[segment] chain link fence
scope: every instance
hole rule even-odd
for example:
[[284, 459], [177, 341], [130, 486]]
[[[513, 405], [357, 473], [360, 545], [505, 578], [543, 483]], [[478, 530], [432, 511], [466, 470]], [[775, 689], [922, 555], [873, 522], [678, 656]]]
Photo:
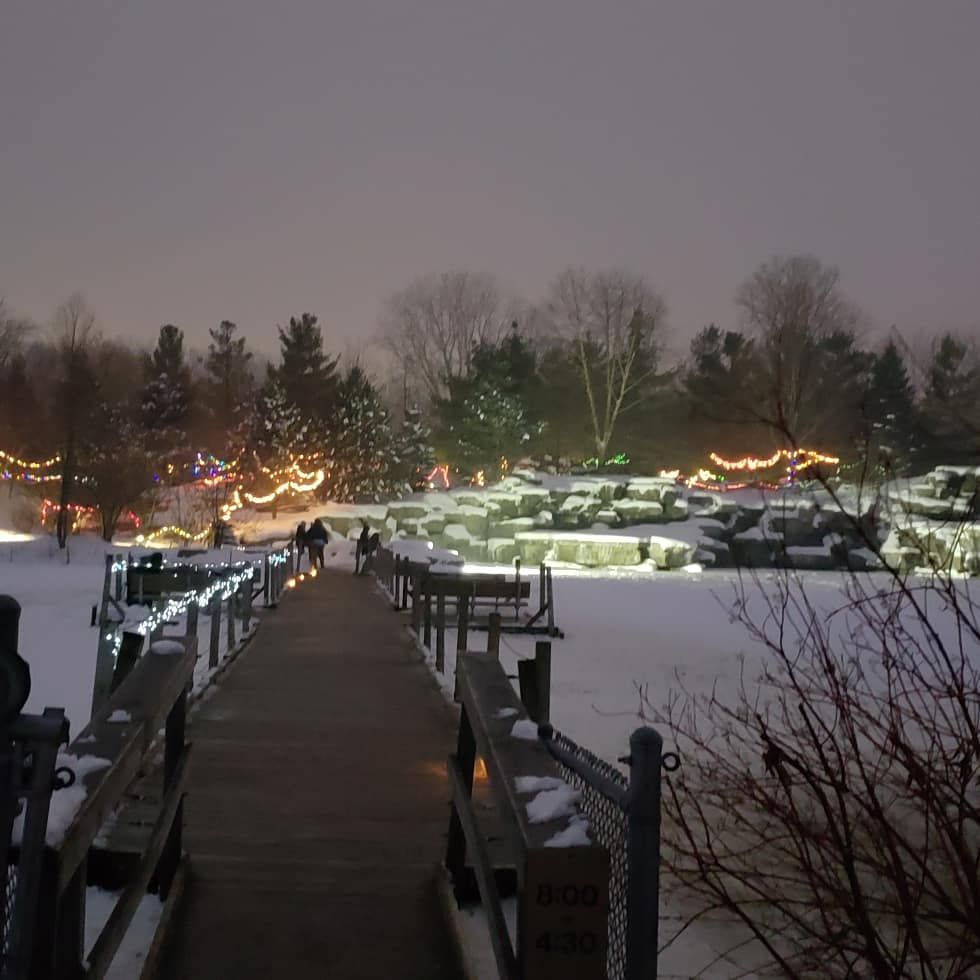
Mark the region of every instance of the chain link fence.
[[581, 794], [581, 808], [587, 816], [596, 841], [608, 850], [610, 864], [607, 969], [608, 980], [623, 980], [626, 976], [628, 910], [628, 823], [624, 806], [629, 782], [620, 771], [562, 733], [555, 731], [548, 745], [562, 772], [563, 778]]

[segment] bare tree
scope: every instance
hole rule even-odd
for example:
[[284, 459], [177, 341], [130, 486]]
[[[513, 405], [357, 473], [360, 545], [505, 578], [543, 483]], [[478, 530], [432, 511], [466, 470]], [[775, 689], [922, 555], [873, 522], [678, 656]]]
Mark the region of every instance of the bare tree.
[[70, 525], [68, 505], [71, 501], [77, 470], [77, 456], [82, 435], [95, 403], [94, 380], [89, 354], [98, 335], [95, 317], [80, 294], [75, 293], [59, 307], [55, 315], [53, 326], [58, 353], [59, 376], [56, 382], [56, 401], [61, 440], [61, 479], [60, 504], [56, 528], [59, 548], [66, 548]]
[[[738, 920], [759, 954], [750, 968], [798, 980], [874, 978], [878, 980], [964, 980], [980, 972], [980, 607], [952, 560], [935, 562], [930, 576], [916, 580], [886, 562], [874, 530], [862, 516], [860, 488], [857, 511], [824, 480], [824, 490], [864, 544], [884, 565], [884, 575], [851, 574], [844, 579], [845, 596], [830, 605], [812, 600], [803, 578], [789, 572], [739, 584], [731, 609], [732, 620], [743, 625], [765, 654], [757, 668], [744, 672], [737, 694], [675, 694], [659, 715], [685, 756], [685, 766], [670, 778], [665, 802], [670, 843], [666, 863], [674, 878], [701, 900], [700, 914], [720, 911]], [[979, 510], [976, 490], [960, 504], [968, 522]], [[887, 497], [877, 496], [872, 514], [889, 505]], [[975, 534], [975, 525], [962, 524], [963, 534]]]
[[596, 453], [604, 461], [619, 419], [648, 395], [656, 375], [666, 309], [663, 299], [642, 278], [619, 269], [598, 272], [569, 268], [559, 275], [553, 284], [543, 311], [547, 329], [572, 351], [589, 409]]
[[[830, 417], [840, 412], [846, 389], [844, 377], [828, 378], [826, 367], [835, 372], [832, 354], [847, 355], [860, 319], [857, 310], [844, 297], [839, 287], [839, 271], [834, 267], [824, 265], [811, 255], [776, 257], [760, 266], [740, 288], [736, 296], [746, 331], [755, 337], [757, 391], [753, 411], [758, 421], [766, 423], [785, 440], [791, 435], [805, 441]], [[836, 397], [828, 397], [827, 382], [833, 383]]]
[[420, 277], [389, 299], [381, 326], [381, 342], [399, 361], [407, 377], [414, 372], [426, 398], [431, 401], [446, 395], [449, 380], [463, 376], [469, 371], [473, 350], [483, 342], [495, 343], [502, 335], [512, 318], [513, 307], [506, 299], [493, 276], [457, 270]]

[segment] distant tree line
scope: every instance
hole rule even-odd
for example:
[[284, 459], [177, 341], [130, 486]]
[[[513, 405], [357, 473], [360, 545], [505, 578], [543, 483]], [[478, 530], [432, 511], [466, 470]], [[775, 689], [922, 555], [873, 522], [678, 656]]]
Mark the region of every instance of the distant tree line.
[[148, 487], [182, 480], [197, 451], [235, 462], [258, 492], [274, 489], [286, 468], [303, 459], [327, 472], [317, 492], [325, 499], [373, 501], [421, 484], [435, 461], [446, 464], [461, 478], [496, 478], [521, 458], [558, 466], [583, 463], [600, 468], [615, 458], [629, 458], [631, 470], [696, 469], [711, 449], [729, 456], [803, 445], [837, 454], [850, 466], [884, 475], [926, 469], [938, 463], [980, 463], [980, 355], [975, 341], [948, 333], [935, 337], [928, 352], [916, 357], [897, 335], [873, 343], [857, 307], [844, 296], [837, 270], [809, 256], [787, 256], [762, 264], [737, 291], [737, 322], [701, 328], [684, 358], [667, 360], [666, 300], [644, 278], [623, 270], [566, 269], [535, 304], [508, 297], [492, 276], [459, 270], [420, 278], [388, 299], [378, 339], [397, 365], [385, 386], [327, 350], [318, 317], [305, 312], [277, 327], [279, 357], [263, 368], [233, 321], [213, 325], [203, 357], [190, 357], [182, 328], [164, 324], [151, 351], [103, 335], [85, 301], [76, 294], [60, 305], [47, 330], [15, 315], [0, 302], [0, 448], [28, 459], [60, 454], [59, 538], [68, 536], [70, 504], [97, 505], [107, 534]]

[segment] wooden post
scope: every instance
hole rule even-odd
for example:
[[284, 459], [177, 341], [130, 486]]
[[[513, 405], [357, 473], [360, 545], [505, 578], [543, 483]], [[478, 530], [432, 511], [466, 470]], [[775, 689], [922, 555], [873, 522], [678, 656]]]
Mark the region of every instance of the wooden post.
[[58, 894], [59, 863], [57, 851], [46, 849], [43, 862], [32, 959], [28, 976], [33, 980], [71, 980], [84, 975], [86, 874], [87, 862], [83, 860], [62, 892]]
[[423, 637], [424, 646], [431, 651], [432, 643], [432, 577], [427, 571], [424, 576]]
[[[455, 804], [452, 804], [449, 825], [445, 866], [453, 878], [453, 882], [458, 894], [461, 886], [465, 867], [466, 847], [465, 835]], [[456, 755], [455, 759], [462, 773], [465, 788], [469, 796], [472, 791], [476, 753], [476, 740], [466, 710], [464, 706], [461, 711]]]
[[494, 612], [489, 615], [489, 621], [487, 643], [487, 653], [499, 660], [500, 650], [501, 624], [501, 617], [499, 613]]
[[413, 565], [411, 577], [411, 617], [412, 629], [417, 638], [420, 635], [422, 623], [422, 573], [417, 565]]
[[250, 579], [245, 579], [240, 587], [240, 603], [243, 635], [247, 634], [250, 630], [251, 626], [252, 610], [252, 588]]
[[549, 635], [556, 636], [555, 619], [554, 598], [553, 589], [552, 570], [549, 565], [546, 570], [547, 611], [547, 618]]
[[538, 722], [538, 707], [537, 678], [534, 661], [529, 659], [520, 659], [518, 663], [518, 673], [520, 697], [532, 721]]
[[237, 644], [236, 617], [237, 610], [236, 606], [237, 592], [233, 591], [228, 597], [227, 602], [228, 606], [227, 611], [227, 652], [232, 651]]
[[186, 614], [185, 636], [190, 637], [197, 635], [199, 615], [199, 606], [197, 602], [193, 602], [188, 606]]
[[438, 580], [436, 587], [437, 591], [436, 628], [436, 668], [439, 673], [445, 673], [445, 638], [446, 616], [446, 598], [444, 581]]
[[[172, 785], [185, 749], [185, 737], [187, 692], [185, 688], [178, 697], [168, 715], [165, 732], [163, 789], [164, 797]], [[172, 825], [161, 855], [149, 889], [158, 892], [162, 901], [166, 899], [181, 857], [183, 813], [183, 799], [178, 804]]]
[[551, 643], [547, 641], [538, 641], [535, 646], [534, 670], [536, 679], [537, 699], [537, 715], [536, 720], [539, 725], [548, 724], [550, 720], [551, 659]]
[[459, 701], [459, 666], [462, 655], [467, 650], [469, 605], [466, 586], [460, 581], [458, 585], [457, 606], [457, 636], [454, 693], [454, 700]]
[[223, 603], [219, 592], [212, 596], [210, 603], [210, 613], [211, 617], [210, 628], [209, 657], [209, 668], [213, 669], [218, 666], [219, 658], [221, 627], [221, 616]]

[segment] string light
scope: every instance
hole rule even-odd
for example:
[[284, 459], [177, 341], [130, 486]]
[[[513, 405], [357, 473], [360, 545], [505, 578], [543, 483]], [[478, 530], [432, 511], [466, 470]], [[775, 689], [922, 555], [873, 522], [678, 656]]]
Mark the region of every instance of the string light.
[[425, 482], [434, 488], [436, 485], [436, 478], [440, 481], [443, 488], [448, 489], [450, 485], [449, 470], [448, 465], [442, 464], [440, 465], [435, 465], [425, 478]]
[[19, 458], [12, 454], [0, 450], [0, 460], [12, 465], [15, 469], [30, 470], [49, 469], [61, 462], [61, 455], [56, 455], [46, 460], [40, 461], [30, 461]]
[[741, 470], [747, 470], [751, 472], [773, 468], [783, 459], [789, 460], [791, 465], [787, 470], [798, 469], [821, 463], [839, 464], [840, 458], [808, 449], [799, 449], [793, 450], [781, 449], [776, 451], [770, 457], [764, 458], [748, 456], [738, 460], [728, 460], [713, 452], [708, 455], [711, 461], [726, 471]]

